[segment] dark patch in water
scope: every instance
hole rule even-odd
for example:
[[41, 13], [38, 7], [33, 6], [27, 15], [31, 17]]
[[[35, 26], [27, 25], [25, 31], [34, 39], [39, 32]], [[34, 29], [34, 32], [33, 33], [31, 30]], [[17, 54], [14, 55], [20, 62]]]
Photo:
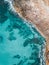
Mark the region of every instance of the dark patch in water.
[[8, 3], [3, 0], [0, 0], [0, 22], [1, 24], [5, 22], [6, 21], [8, 17], [4, 15], [6, 14], [4, 13], [7, 13], [9, 5]]
[[12, 36], [11, 36], [8, 38], [10, 41], [15, 40], [16, 40], [16, 37]]
[[1, 16], [0, 17], [0, 22], [1, 24], [5, 22], [8, 18], [7, 16], [3, 15]]
[[16, 55], [12, 57], [15, 58], [20, 59], [21, 56], [20, 55]]
[[10, 32], [14, 30], [13, 29], [11, 25], [7, 25], [9, 26], [5, 29]]
[[24, 48], [25, 47], [29, 44], [33, 43], [32, 39], [28, 38], [28, 40], [27, 38], [23, 44]]
[[[27, 65], [33, 65], [33, 63], [28, 62]], [[34, 63], [34, 65], [35, 65], [35, 64]]]
[[[39, 44], [39, 45], [43, 43], [40, 41], [40, 38], [31, 38], [33, 39], [28, 38], [28, 40], [27, 38], [23, 44], [24, 48], [25, 47], [29, 44], [31, 45], [32, 44]], [[36, 45], [36, 47], [37, 47], [37, 46]]]
[[0, 37], [0, 43], [4, 42], [3, 41], [3, 37], [1, 35]]
[[4, 1], [5, 0], [0, 0], [0, 15], [2, 15], [6, 13], [8, 11], [9, 3]]
[[19, 30], [21, 27], [19, 24], [15, 23], [14, 23], [13, 26], [14, 29], [18, 28]]
[[31, 63], [30, 61], [26, 64], [29, 65], [40, 65], [40, 58], [33, 59], [35, 62], [32, 61]]
[[17, 64], [12, 64], [15, 65]]
[[16, 37], [14, 36], [14, 32], [12, 32], [9, 34], [9, 38], [7, 39], [11, 40], [9, 41], [16, 40]]
[[28, 45], [28, 41], [25, 41], [23, 44], [24, 48], [25, 47]]
[[23, 65], [23, 60], [19, 60], [21, 61], [16, 65]]
[[17, 65], [25, 65], [26, 61], [27, 63], [28, 58], [25, 57], [27, 56], [24, 56]]
[[29, 27], [28, 28], [25, 24], [20, 26], [22, 26], [22, 28], [21, 28], [19, 33], [21, 37], [22, 36], [24, 37], [22, 38], [27, 38], [28, 36], [32, 34], [32, 33]]

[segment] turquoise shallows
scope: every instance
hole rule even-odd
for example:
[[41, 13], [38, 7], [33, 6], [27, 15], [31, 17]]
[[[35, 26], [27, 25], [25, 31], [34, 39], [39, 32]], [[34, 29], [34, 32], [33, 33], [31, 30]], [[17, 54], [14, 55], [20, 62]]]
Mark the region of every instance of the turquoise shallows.
[[36, 29], [32, 23], [32, 26], [30, 22], [30, 24], [26, 21], [20, 17], [19, 18], [18, 14], [15, 13], [8, 9], [10, 8], [8, 6], [10, 5], [6, 2], [3, 1], [5, 0], [0, 0], [0, 65], [45, 65], [45, 61], [44, 52], [43, 50], [45, 49], [45, 40]]

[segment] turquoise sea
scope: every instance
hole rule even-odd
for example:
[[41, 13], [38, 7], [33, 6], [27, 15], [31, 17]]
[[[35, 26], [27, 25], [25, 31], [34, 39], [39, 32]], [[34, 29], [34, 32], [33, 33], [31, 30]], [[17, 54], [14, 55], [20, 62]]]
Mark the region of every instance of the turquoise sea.
[[46, 45], [45, 40], [45, 38], [41, 36], [41, 35], [36, 29], [34, 25], [35, 24], [27, 23], [29, 22], [25, 20], [18, 15], [18, 14], [11, 10], [8, 2], [3, 0], [0, 0], [0, 65], [45, 65], [45, 61], [44, 52], [43, 50], [45, 49], [45, 43]]

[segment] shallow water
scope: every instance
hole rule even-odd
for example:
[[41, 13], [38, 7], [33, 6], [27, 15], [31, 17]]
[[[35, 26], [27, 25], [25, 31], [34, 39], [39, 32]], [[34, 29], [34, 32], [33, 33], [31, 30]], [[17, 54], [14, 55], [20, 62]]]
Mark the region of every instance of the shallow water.
[[[32, 25], [30, 24], [19, 16], [18, 14], [13, 12], [10, 10], [9, 9], [9, 4], [8, 3], [3, 1], [4, 0], [0, 0], [0, 65], [46, 65], [42, 63], [44, 62], [45, 61], [44, 58], [43, 53], [45, 53], [41, 50], [45, 49], [45, 40], [36, 29], [32, 23]], [[41, 61], [42, 59], [42, 62]]]

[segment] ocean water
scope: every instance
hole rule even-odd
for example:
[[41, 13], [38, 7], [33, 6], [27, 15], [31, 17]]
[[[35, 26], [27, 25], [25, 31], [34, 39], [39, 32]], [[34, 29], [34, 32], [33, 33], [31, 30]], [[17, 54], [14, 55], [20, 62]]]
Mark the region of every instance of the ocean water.
[[36, 29], [34, 25], [35, 24], [27, 23], [29, 22], [20, 17], [17, 13], [13, 12], [10, 8], [9, 3], [3, 0], [0, 0], [0, 65], [45, 65], [45, 57], [44, 56], [45, 46], [46, 42], [45, 44], [45, 38], [41, 36], [41, 35]]

